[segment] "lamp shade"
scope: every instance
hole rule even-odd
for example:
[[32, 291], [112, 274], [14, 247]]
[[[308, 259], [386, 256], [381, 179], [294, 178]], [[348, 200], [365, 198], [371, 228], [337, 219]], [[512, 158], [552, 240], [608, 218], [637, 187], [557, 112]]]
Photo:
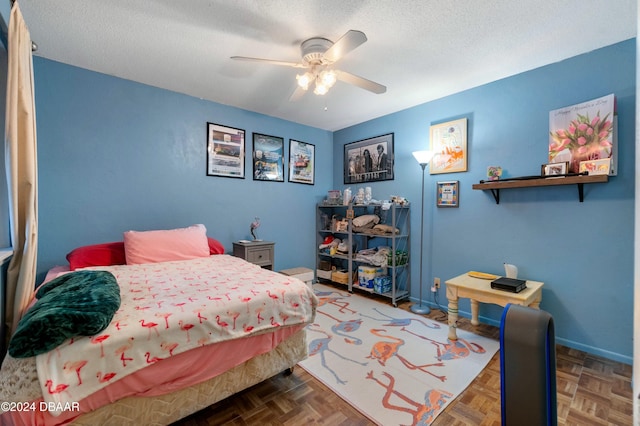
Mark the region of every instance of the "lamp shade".
[[434, 155], [432, 151], [426, 150], [424, 151], [416, 151], [412, 153], [413, 155], [420, 165], [425, 165], [429, 163], [433, 156]]

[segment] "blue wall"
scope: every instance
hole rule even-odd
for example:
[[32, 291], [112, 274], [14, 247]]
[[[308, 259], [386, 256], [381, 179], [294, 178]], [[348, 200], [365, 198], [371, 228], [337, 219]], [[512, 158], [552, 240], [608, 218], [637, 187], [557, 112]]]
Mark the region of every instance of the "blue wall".
[[[445, 280], [472, 270], [503, 274], [503, 261], [518, 265], [520, 277], [545, 282], [541, 308], [553, 314], [557, 339], [559, 343], [631, 364], [633, 329], [633, 254], [635, 146], [635, 39], [615, 45], [431, 102], [339, 131], [334, 134], [334, 187], [343, 188], [343, 144], [390, 132], [395, 134], [396, 180], [371, 184], [374, 198], [387, 198], [392, 194], [402, 195], [414, 201], [412, 227], [415, 236], [419, 233], [421, 169], [411, 155], [412, 150], [428, 149], [430, 125], [464, 117], [468, 118], [468, 171], [462, 173], [426, 175], [426, 191], [424, 298], [434, 306], [429, 288], [434, 276]], [[505, 176], [538, 175], [542, 164], [547, 163], [549, 111], [610, 94], [616, 94], [618, 118], [619, 172], [605, 184], [585, 185], [585, 202], [579, 203], [576, 186], [502, 190], [498, 206], [490, 192], [472, 190], [472, 185], [485, 178], [487, 165], [503, 166]], [[460, 208], [451, 209], [434, 208], [436, 181], [460, 180]], [[491, 305], [480, 305], [480, 320], [499, 325], [501, 308]], [[418, 298], [418, 261], [413, 261], [413, 297]], [[461, 315], [470, 316], [469, 300], [460, 300]], [[446, 310], [446, 295], [444, 285], [438, 296], [440, 305]], [[419, 238], [412, 240], [413, 259], [418, 259]]]
[[[164, 229], [202, 223], [206, 225], [209, 235], [218, 239], [231, 251], [233, 241], [250, 237], [249, 226], [255, 216], [262, 218], [258, 237], [275, 242], [275, 268], [282, 269], [298, 266], [313, 267], [315, 238], [309, 230], [315, 227], [315, 206], [332, 184], [331, 174], [324, 172], [333, 168], [332, 133], [325, 131], [96, 73], [37, 57], [34, 57], [38, 142], [39, 198], [39, 231], [38, 273], [40, 280], [51, 266], [66, 264], [65, 254], [77, 246], [102, 242], [122, 240], [123, 230]], [[288, 155], [289, 138], [316, 144], [316, 182], [314, 186], [284, 182], [253, 181], [251, 165], [252, 131], [285, 138], [285, 155]], [[243, 129], [246, 133], [246, 179], [238, 179], [206, 176], [206, 122], [213, 122]]]
[[[262, 219], [259, 237], [276, 242], [276, 269], [315, 265], [315, 204], [332, 188], [343, 188], [343, 144], [391, 132], [395, 135], [395, 180], [371, 184], [375, 199], [401, 194], [413, 202], [412, 297], [418, 298], [418, 270], [421, 170], [410, 152], [428, 147], [429, 125], [464, 117], [468, 118], [469, 163], [467, 172], [426, 176], [425, 281], [437, 276], [444, 281], [472, 269], [502, 274], [502, 262], [516, 263], [523, 277], [545, 282], [542, 307], [554, 316], [558, 343], [629, 363], [632, 355], [635, 73], [635, 40], [631, 40], [332, 133], [38, 58], [34, 58], [39, 149], [39, 200], [40, 232], [38, 270], [40, 280], [50, 267], [65, 263], [64, 255], [76, 246], [121, 239], [123, 230], [168, 228], [201, 223], [230, 250], [232, 241], [248, 237], [248, 225], [256, 214]], [[488, 165], [501, 165], [509, 176], [538, 174], [542, 163], [547, 163], [548, 115], [551, 110], [609, 94], [617, 95], [620, 172], [607, 183], [585, 186], [585, 203], [579, 203], [575, 186], [502, 191], [498, 206], [489, 192], [471, 191], [471, 185], [484, 178]], [[316, 185], [252, 181], [249, 161], [246, 180], [206, 177], [206, 121], [242, 128], [247, 131], [247, 162], [250, 156], [252, 131], [285, 137], [285, 155], [291, 138], [316, 144]], [[445, 180], [460, 180], [460, 208], [435, 209], [435, 182]], [[499, 324], [501, 308], [483, 304], [480, 309], [481, 321]], [[446, 309], [447, 303], [443, 286], [436, 301]], [[461, 314], [469, 316], [469, 301], [460, 301]], [[432, 305], [434, 300], [425, 282], [425, 296]]]

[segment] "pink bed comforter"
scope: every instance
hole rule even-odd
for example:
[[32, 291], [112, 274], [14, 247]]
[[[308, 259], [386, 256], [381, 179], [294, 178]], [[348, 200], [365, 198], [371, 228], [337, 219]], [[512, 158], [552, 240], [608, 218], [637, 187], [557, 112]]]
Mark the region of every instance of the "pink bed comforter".
[[0, 415], [0, 426], [57, 426], [69, 423], [81, 414], [90, 412], [108, 404], [129, 396], [139, 396], [150, 397], [170, 393], [211, 379], [237, 366], [254, 357], [268, 352], [304, 327], [304, 325], [287, 327], [279, 327], [268, 333], [220, 342], [213, 347], [209, 345], [182, 353], [138, 371], [110, 384], [54, 416], [42, 398], [32, 401], [22, 401], [23, 410], [14, 410], [5, 412]]
[[120, 286], [122, 302], [111, 323], [103, 332], [96, 336], [71, 339], [52, 351], [36, 356], [38, 375], [45, 401], [60, 404], [80, 401], [104, 387], [157, 362], [198, 347], [262, 333], [274, 327], [311, 322], [317, 300], [309, 287], [299, 280], [260, 268], [241, 259], [226, 255], [216, 255], [199, 259], [151, 264], [86, 268], [97, 270], [107, 270], [114, 274]]

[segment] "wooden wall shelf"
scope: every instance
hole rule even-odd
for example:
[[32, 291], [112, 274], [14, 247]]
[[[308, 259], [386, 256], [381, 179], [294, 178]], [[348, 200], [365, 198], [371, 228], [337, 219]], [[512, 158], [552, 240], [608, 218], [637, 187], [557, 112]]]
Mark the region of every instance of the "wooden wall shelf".
[[485, 182], [471, 185], [474, 190], [491, 190], [497, 205], [499, 202], [499, 193], [500, 189], [517, 188], [568, 185], [576, 184], [578, 188], [579, 201], [583, 203], [584, 195], [583, 185], [591, 183], [604, 183], [608, 182], [608, 175], [593, 175], [589, 176], [571, 176], [555, 178], [518, 179], [510, 180]]

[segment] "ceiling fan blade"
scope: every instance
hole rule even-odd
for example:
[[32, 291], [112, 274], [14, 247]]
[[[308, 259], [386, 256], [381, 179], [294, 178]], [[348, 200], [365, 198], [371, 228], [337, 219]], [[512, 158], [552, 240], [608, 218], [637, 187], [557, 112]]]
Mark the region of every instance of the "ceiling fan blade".
[[323, 59], [332, 63], [337, 61], [345, 55], [367, 41], [367, 37], [363, 32], [354, 30], [349, 30], [326, 51], [323, 55]]
[[386, 86], [380, 84], [344, 71], [336, 71], [338, 80], [357, 86], [363, 89], [367, 90], [376, 94], [381, 94], [386, 92]]
[[232, 56], [231, 59], [236, 60], [244, 61], [259, 62], [271, 64], [275, 65], [286, 66], [297, 68], [306, 68], [306, 66], [300, 63], [291, 62], [275, 60], [259, 58], [248, 57], [238, 56]]
[[303, 88], [297, 85], [296, 84], [296, 88], [294, 91], [291, 95], [289, 99], [290, 102], [294, 102], [302, 98], [306, 92]]

